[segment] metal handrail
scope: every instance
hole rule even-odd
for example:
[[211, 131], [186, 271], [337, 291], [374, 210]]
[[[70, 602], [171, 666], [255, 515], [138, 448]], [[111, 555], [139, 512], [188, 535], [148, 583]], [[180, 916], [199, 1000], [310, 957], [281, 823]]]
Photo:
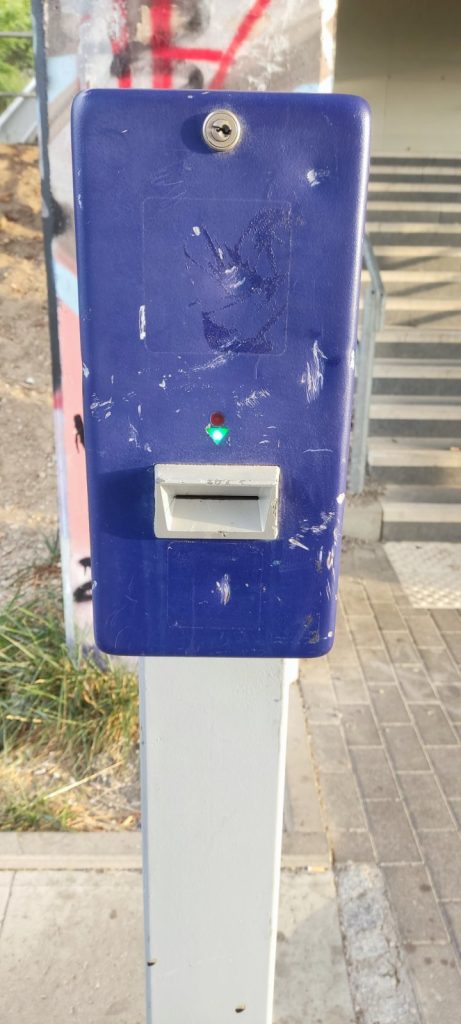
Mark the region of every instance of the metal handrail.
[[357, 352], [356, 370], [356, 385], [351, 453], [349, 489], [354, 494], [361, 493], [364, 487], [366, 470], [368, 431], [370, 406], [372, 390], [376, 335], [383, 325], [385, 305], [385, 289], [371, 241], [365, 235], [363, 250], [363, 262], [370, 276], [370, 281], [365, 291], [362, 326]]

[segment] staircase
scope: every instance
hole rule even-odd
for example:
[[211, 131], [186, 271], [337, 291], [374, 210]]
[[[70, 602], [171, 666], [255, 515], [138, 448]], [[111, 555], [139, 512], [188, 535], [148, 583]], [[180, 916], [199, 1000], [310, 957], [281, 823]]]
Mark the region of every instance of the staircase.
[[461, 159], [383, 158], [373, 160], [370, 180], [367, 229], [381, 272], [386, 292], [385, 324], [377, 339], [369, 430], [368, 463], [371, 476], [382, 487], [383, 538], [390, 540], [436, 540], [461, 541]]

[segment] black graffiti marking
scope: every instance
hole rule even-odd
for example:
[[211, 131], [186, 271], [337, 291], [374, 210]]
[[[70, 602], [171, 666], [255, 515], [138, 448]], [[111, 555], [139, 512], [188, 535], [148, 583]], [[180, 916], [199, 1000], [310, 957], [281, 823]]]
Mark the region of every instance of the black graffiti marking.
[[84, 449], [85, 444], [84, 439], [84, 427], [82, 417], [78, 414], [73, 416], [74, 422], [75, 434], [74, 434], [77, 453], [79, 450], [79, 441]]

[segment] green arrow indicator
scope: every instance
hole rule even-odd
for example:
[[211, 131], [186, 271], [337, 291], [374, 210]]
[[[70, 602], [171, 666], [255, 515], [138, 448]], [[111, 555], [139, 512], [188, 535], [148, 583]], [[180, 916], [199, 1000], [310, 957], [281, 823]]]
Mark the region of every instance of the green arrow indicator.
[[224, 426], [214, 426], [210, 424], [205, 428], [207, 433], [213, 442], [218, 446], [223, 441], [229, 432], [228, 428]]

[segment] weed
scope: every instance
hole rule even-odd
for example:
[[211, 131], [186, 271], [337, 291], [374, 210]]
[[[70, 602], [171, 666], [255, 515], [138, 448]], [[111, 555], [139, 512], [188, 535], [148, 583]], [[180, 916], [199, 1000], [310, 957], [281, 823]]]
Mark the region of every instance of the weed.
[[41, 831], [56, 831], [67, 830], [72, 827], [72, 813], [67, 807], [56, 807], [43, 796], [37, 795], [29, 795], [22, 798], [8, 800], [2, 808], [0, 823], [0, 831], [24, 831], [28, 830]]
[[27, 741], [37, 750], [45, 748], [51, 744], [72, 760], [74, 770], [86, 771], [97, 753], [103, 752], [115, 759], [128, 751], [137, 738], [138, 728], [137, 680], [134, 674], [107, 661], [100, 663], [79, 653], [70, 659], [65, 643], [61, 600], [55, 588], [44, 589], [24, 601], [19, 595], [0, 611], [0, 712], [2, 719], [0, 745], [7, 756]]

